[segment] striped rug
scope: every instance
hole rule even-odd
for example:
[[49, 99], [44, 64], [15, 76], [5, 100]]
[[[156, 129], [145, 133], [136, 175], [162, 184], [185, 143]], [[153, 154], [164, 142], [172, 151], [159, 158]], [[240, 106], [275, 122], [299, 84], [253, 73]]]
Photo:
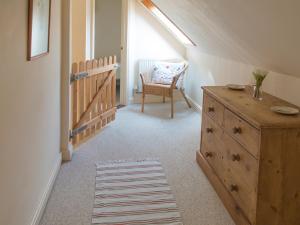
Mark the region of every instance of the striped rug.
[[124, 161], [101, 163], [97, 164], [96, 186], [95, 191], [95, 198], [92, 221], [92, 224], [107, 225], [182, 225], [180, 214], [170, 188], [167, 182], [161, 163], [157, 160], [142, 160], [138, 161]]

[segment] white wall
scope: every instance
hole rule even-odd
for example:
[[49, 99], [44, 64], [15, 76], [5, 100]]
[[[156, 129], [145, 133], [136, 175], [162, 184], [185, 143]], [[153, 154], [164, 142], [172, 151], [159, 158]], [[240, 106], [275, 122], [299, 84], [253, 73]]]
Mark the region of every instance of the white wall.
[[131, 40], [130, 47], [132, 51], [131, 65], [134, 66], [133, 74], [129, 74], [130, 76], [134, 75], [134, 85], [132, 86], [136, 87], [139, 76], [138, 75], [138, 64], [139, 60], [144, 59], [152, 59], [163, 60], [172, 59], [185, 58], [186, 53], [186, 49], [168, 30], [137, 1], [135, 1], [134, 17], [131, 21]]
[[[98, 58], [106, 56], [116, 55], [118, 62], [120, 62], [121, 48], [121, 24], [122, 0], [95, 0], [95, 57]], [[120, 76], [120, 70], [118, 70], [117, 75], [118, 79]]]
[[121, 24], [122, 0], [95, 0], [95, 57], [97, 58], [105, 56], [113, 55], [117, 55], [118, 60], [120, 59], [121, 45]]
[[45, 191], [52, 173], [60, 158], [60, 101], [61, 47], [61, 0], [52, 0], [51, 32], [50, 37], [50, 54], [31, 62], [26, 62], [27, 42], [27, 31], [28, 1], [10, 0], [0, 2], [0, 27], [1, 31], [0, 40], [0, 100], [1, 104], [0, 117], [0, 182], [0, 225], [27, 225], [31, 223]]
[[[202, 53], [197, 47], [192, 47], [187, 49], [187, 59], [189, 60], [190, 64], [189, 72], [187, 78], [186, 87], [187, 95], [191, 97], [194, 101], [200, 105], [202, 105], [202, 93], [201, 86], [210, 85], [225, 85], [229, 83], [249, 84], [253, 84], [252, 73], [256, 66], [246, 64]], [[263, 90], [269, 93], [300, 106], [300, 78], [294, 77], [273, 72], [270, 72], [263, 84]]]
[[95, 35], [95, 0], [86, 0], [86, 59], [89, 60], [93, 59], [94, 57], [94, 51], [95, 45], [94, 47]]

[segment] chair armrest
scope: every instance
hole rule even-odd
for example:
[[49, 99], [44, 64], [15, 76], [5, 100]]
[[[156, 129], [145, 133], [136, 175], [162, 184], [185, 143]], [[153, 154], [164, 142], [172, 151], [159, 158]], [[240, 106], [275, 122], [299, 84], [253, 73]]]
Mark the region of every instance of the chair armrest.
[[186, 61], [185, 64], [183, 68], [179, 71], [178, 71], [174, 77], [173, 78], [171, 86], [172, 88], [176, 88], [177, 81], [179, 80], [180, 76], [182, 76], [185, 72], [187, 69], [189, 65]]
[[171, 85], [171, 88], [176, 88], [176, 86], [177, 82], [180, 77], [182, 73], [178, 74], [177, 75], [173, 77]]

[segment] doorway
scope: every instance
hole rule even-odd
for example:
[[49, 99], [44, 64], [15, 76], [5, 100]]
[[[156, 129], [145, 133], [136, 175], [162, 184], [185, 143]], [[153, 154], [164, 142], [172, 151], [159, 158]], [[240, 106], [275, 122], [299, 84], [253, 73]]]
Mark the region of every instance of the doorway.
[[[95, 58], [100, 58], [104, 56], [116, 55], [119, 63], [121, 59], [121, 36], [122, 22], [121, 24], [122, 18], [122, 1], [118, 0], [95, 0], [95, 47], [94, 54]], [[117, 106], [120, 105], [120, 95], [121, 77], [121, 73], [118, 69], [116, 76], [117, 80], [116, 85], [116, 102]]]
[[71, 9], [71, 41], [72, 63], [78, 63], [82, 61], [97, 59], [110, 56], [117, 56], [117, 61], [121, 66], [117, 73], [117, 86], [116, 90], [117, 104], [127, 104], [126, 79], [127, 74], [126, 67], [127, 61], [126, 56], [128, 55], [123, 53], [127, 51], [126, 44], [127, 36], [126, 32], [127, 22], [127, 14], [126, 10], [128, 2], [125, 0], [120, 1], [120, 0], [73, 0]]
[[[75, 62], [82, 62], [96, 58], [94, 54], [95, 48], [95, 4], [97, 0], [68, 0], [62, 2], [62, 27], [63, 31], [62, 40], [62, 87], [61, 98], [62, 102], [61, 113], [62, 118], [61, 131], [62, 135], [61, 142], [62, 155], [64, 160], [71, 160], [74, 147], [70, 139], [70, 133], [73, 129], [72, 124], [73, 117], [72, 112], [72, 93], [70, 89], [70, 82], [72, 75], [72, 64]], [[129, 97], [127, 89], [128, 71], [128, 52], [127, 35], [128, 14], [129, 12], [128, 5], [130, 1], [126, 0], [117, 0], [117, 2], [121, 2], [121, 24], [120, 38], [123, 46], [118, 46], [121, 53], [117, 61], [120, 66], [120, 91], [118, 91], [120, 98], [120, 103], [127, 106]], [[110, 22], [106, 20], [109, 25]]]

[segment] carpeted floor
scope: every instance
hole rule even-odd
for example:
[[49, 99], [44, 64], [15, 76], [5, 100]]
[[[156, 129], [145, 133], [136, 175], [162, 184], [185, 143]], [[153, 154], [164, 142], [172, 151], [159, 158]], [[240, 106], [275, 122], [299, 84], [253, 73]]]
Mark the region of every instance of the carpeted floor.
[[95, 163], [99, 161], [111, 160], [130, 159], [159, 158], [162, 163], [170, 185], [174, 194], [185, 225], [233, 225], [234, 223], [227, 212], [203, 173], [196, 163], [195, 158], [195, 151], [199, 148], [200, 126], [200, 115], [192, 110], [187, 108], [184, 102], [177, 102], [175, 108], [175, 119], [169, 119], [170, 104], [147, 104], [145, 108], [145, 114], [140, 113], [140, 105], [132, 105], [118, 110], [117, 119], [94, 138], [79, 148], [75, 153], [72, 161], [63, 164], [42, 219], [39, 225], [90, 225], [94, 199], [95, 174], [96, 172]]

